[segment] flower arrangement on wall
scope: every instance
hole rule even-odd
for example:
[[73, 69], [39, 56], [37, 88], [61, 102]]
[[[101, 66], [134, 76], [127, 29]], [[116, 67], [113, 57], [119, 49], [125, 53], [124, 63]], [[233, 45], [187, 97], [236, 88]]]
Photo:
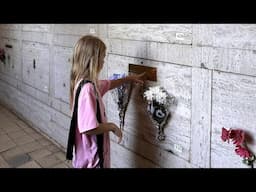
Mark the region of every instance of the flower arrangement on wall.
[[165, 136], [163, 128], [167, 121], [170, 115], [169, 108], [170, 104], [171, 104], [175, 101], [174, 97], [169, 95], [167, 91], [162, 87], [158, 86], [154, 86], [156, 87], [150, 87], [145, 91], [143, 95], [147, 102], [147, 110], [149, 114], [150, 118], [154, 125], [158, 130], [158, 137], [157, 137], [159, 141], [165, 140]]
[[1, 62], [5, 63], [6, 56], [5, 55], [5, 50], [1, 48], [0, 49], [0, 58]]
[[[132, 84], [130, 83], [126, 83], [121, 86], [112, 90], [111, 93], [115, 103], [116, 103], [118, 108], [119, 114], [120, 129], [123, 130], [124, 128], [124, 123], [125, 115], [130, 98], [132, 88]], [[124, 73], [122, 74], [113, 74], [110, 78], [110, 80], [114, 80], [122, 78], [123, 78], [127, 75]]]
[[222, 129], [222, 133], [221, 138], [225, 143], [227, 140], [228, 144], [230, 139], [231, 139], [236, 148], [235, 149], [235, 153], [243, 158], [243, 163], [250, 165], [253, 167], [253, 162], [254, 162], [256, 158], [254, 154], [248, 149], [247, 144], [245, 137], [245, 133], [243, 130], [239, 129], [231, 129], [231, 127], [228, 131], [227, 129], [223, 127]]

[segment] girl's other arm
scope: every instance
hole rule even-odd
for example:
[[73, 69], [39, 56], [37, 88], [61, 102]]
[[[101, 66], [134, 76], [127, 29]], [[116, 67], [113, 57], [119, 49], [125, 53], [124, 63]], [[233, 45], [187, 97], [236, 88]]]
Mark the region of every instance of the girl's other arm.
[[118, 143], [120, 143], [122, 139], [122, 133], [118, 126], [113, 123], [107, 122], [109, 123], [104, 123], [98, 124], [100, 125], [96, 128], [85, 132], [85, 134], [90, 135], [95, 135], [100, 134], [111, 131], [112, 132], [118, 137], [119, 137]]

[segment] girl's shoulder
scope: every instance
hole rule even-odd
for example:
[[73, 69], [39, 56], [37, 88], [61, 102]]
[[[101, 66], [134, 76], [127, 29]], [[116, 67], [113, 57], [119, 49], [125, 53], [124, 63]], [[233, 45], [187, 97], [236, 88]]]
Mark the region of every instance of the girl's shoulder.
[[94, 85], [92, 83], [88, 82], [89, 83], [85, 83], [82, 88], [81, 91], [89, 93], [93, 92], [94, 93], [95, 92], [94, 87]]
[[[82, 87], [81, 90], [81, 92], [82, 94], [94, 92], [94, 85], [90, 82], [85, 83]], [[75, 87], [75, 89], [76, 91], [78, 87], [82, 80], [81, 80], [79, 81], [78, 81]]]

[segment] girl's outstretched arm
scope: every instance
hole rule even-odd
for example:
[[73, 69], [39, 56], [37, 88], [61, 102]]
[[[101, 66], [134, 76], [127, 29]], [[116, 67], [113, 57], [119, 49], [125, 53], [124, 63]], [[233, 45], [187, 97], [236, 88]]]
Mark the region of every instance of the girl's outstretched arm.
[[111, 82], [110, 85], [110, 90], [120, 86], [125, 83], [132, 82], [134, 82], [142, 84], [144, 83], [143, 78], [144, 74], [145, 76], [145, 71], [144, 73], [137, 75], [130, 75], [126, 77], [120, 79], [114, 80], [109, 81]]

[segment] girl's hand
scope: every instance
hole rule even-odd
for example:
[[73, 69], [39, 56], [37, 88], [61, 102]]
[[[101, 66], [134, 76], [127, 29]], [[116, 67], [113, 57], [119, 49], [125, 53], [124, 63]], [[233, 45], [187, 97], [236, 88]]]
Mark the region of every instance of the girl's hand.
[[129, 81], [130, 81], [142, 84], [144, 83], [145, 77], [146, 72], [143, 72], [145, 73], [131, 75], [126, 77]]
[[122, 132], [120, 128], [116, 125], [113, 123], [112, 124], [112, 131], [118, 138], [119, 136], [118, 143], [119, 144], [121, 142], [122, 138]]

